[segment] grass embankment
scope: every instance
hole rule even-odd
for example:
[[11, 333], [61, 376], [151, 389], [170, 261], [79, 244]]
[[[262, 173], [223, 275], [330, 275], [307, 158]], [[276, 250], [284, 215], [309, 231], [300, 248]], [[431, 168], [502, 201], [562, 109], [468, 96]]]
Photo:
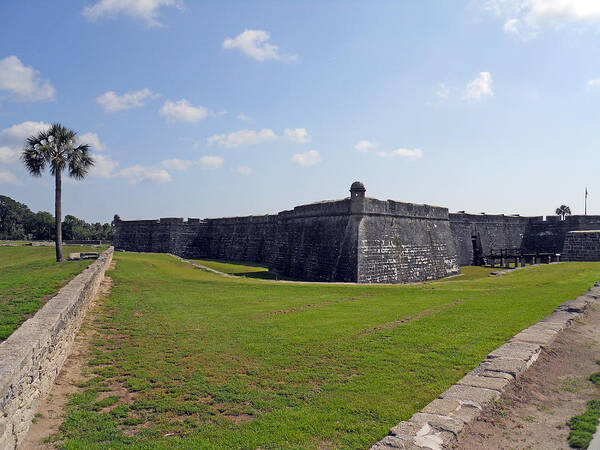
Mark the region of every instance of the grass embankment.
[[[4, 340], [28, 318], [32, 315], [65, 284], [90, 264], [92, 260], [66, 262], [58, 264], [55, 259], [55, 247], [32, 247], [24, 246], [22, 247], [0, 247], [0, 343]], [[69, 252], [92, 251], [101, 251], [104, 249], [93, 249], [89, 247], [75, 246], [64, 246], [64, 252], [67, 257]]]
[[[166, 255], [116, 253], [117, 269], [109, 272], [115, 284], [97, 319], [87, 368], [95, 375], [85, 385], [85, 390], [71, 398], [57, 443], [66, 448], [123, 448], [129, 445], [147, 448], [366, 448], [386, 435], [390, 427], [410, 417], [473, 368], [489, 353], [521, 330], [548, 315], [557, 305], [586, 291], [600, 276], [600, 263], [575, 263], [534, 267], [497, 277], [488, 277], [485, 269], [467, 269], [467, 275], [446, 281], [404, 286], [374, 286], [280, 283], [244, 278], [227, 278], [195, 268]], [[127, 401], [122, 389], [135, 393]]]

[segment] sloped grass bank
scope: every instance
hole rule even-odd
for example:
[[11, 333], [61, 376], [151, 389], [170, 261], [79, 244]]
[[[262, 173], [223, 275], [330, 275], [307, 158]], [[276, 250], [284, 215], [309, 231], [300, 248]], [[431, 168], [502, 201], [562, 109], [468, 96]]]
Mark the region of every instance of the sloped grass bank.
[[[94, 261], [92, 260], [64, 262], [59, 264], [55, 261], [55, 247], [0, 247], [0, 343], [4, 340], [28, 318], [32, 315], [51, 297], [64, 285]], [[93, 251], [101, 251], [105, 249], [93, 249], [89, 247], [75, 246], [64, 246], [66, 256], [70, 252]]]
[[123, 448], [130, 445], [147, 448], [366, 448], [387, 434], [389, 428], [415, 413], [479, 363], [491, 351], [523, 329], [546, 316], [563, 301], [577, 297], [600, 278], [600, 263], [573, 263], [534, 267], [497, 277], [487, 277], [485, 272], [454, 280], [406, 286], [374, 286], [278, 283], [244, 278], [225, 278], [196, 268], [166, 255], [117, 253], [117, 269], [108, 273], [115, 280], [111, 296], [105, 300], [94, 326], [97, 330], [87, 363], [91, 375], [81, 392], [73, 396], [55, 443], [65, 448]]

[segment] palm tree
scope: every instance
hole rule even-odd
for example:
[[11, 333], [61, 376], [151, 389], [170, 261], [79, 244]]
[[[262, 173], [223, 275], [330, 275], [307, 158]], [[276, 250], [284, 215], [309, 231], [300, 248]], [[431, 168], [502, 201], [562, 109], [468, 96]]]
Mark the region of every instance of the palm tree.
[[26, 139], [21, 158], [30, 174], [34, 176], [40, 177], [47, 163], [51, 173], [55, 178], [55, 226], [56, 258], [58, 263], [63, 260], [62, 249], [62, 234], [61, 189], [62, 171], [68, 167], [68, 175], [76, 179], [83, 179], [94, 164], [93, 158], [89, 154], [90, 146], [86, 144], [78, 144], [76, 132], [65, 127], [59, 123], [55, 123], [48, 129]]
[[561, 217], [561, 220], [565, 220], [565, 218], [567, 215], [571, 215], [571, 211], [569, 206], [565, 205], [561, 205], [560, 207], [556, 209], [555, 213]]

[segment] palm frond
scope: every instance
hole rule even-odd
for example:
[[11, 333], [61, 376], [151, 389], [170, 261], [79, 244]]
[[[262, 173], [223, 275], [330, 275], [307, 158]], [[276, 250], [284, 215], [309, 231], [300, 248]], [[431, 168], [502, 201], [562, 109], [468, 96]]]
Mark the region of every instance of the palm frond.
[[87, 144], [82, 144], [70, 150], [68, 156], [69, 172], [69, 176], [78, 179], [84, 178], [87, 174], [90, 168], [94, 165], [94, 161], [90, 154], [90, 146]]

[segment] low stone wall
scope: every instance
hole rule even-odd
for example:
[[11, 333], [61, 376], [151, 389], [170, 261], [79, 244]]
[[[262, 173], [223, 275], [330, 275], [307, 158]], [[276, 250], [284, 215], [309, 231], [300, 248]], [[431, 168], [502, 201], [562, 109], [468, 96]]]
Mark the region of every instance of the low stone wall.
[[0, 344], [0, 449], [17, 448], [22, 442], [29, 428], [32, 419], [41, 400], [50, 390], [70, 350], [71, 345], [85, 315], [91, 301], [96, 294], [105, 272], [112, 259], [113, 251], [112, 247], [100, 255], [97, 260], [67, 284], [30, 319], [25, 322], [7, 339]]
[[564, 302], [551, 315], [516, 335], [508, 342], [489, 354], [487, 359], [408, 420], [402, 422], [390, 430], [389, 435], [370, 448], [375, 450], [390, 449], [437, 449], [448, 448], [456, 441], [458, 433], [469, 423], [475, 421], [483, 409], [491, 402], [499, 397], [507, 386], [531, 366], [537, 359], [542, 349], [553, 341], [557, 334], [581, 315], [591, 304], [600, 304], [600, 282], [575, 300]]
[[563, 249], [561, 256], [564, 261], [600, 261], [600, 230], [592, 230], [588, 231], [571, 231], [566, 233]]

